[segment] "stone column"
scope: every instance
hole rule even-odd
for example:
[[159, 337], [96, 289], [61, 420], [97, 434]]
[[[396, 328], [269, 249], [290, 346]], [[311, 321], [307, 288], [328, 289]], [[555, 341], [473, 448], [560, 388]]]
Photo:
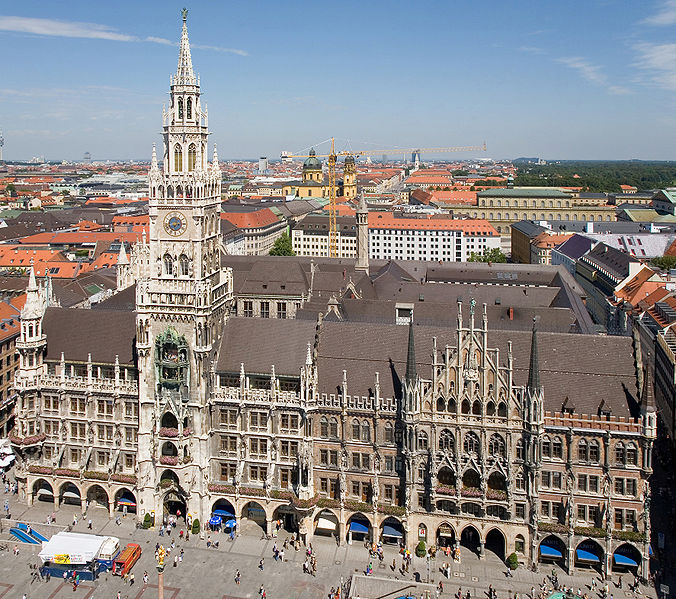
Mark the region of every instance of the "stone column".
[[109, 517], [112, 518], [114, 517], [115, 505], [114, 499], [110, 500], [109, 501]]
[[483, 559], [485, 556], [485, 542], [484, 540], [480, 540], [479, 555], [479, 559]]

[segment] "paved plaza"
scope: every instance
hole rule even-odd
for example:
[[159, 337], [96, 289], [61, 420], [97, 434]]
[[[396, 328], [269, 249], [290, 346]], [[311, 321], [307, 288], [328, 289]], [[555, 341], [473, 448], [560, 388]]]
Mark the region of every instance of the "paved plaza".
[[[424, 584], [427, 580], [427, 560], [414, 557], [409, 573], [401, 575], [401, 561], [396, 547], [386, 545], [384, 561], [370, 560], [363, 542], [340, 546], [330, 537], [315, 537], [311, 544], [317, 555], [317, 577], [303, 573], [304, 550], [286, 550], [284, 563], [274, 561], [272, 549], [276, 541], [279, 546], [288, 535], [283, 530], [277, 539], [262, 539], [262, 529], [253, 522], [243, 521], [240, 535], [233, 542], [224, 534], [214, 534], [211, 539], [220, 541], [218, 549], [207, 549], [205, 540], [191, 535], [190, 541], [179, 540], [178, 535], [159, 537], [157, 530], [136, 530], [134, 516], [130, 514], [118, 526], [103, 508], [91, 507], [84, 519], [78, 506], [64, 505], [57, 513], [56, 527], [43, 524], [53, 509], [52, 503], [40, 502], [29, 508], [14, 496], [0, 494], [0, 503], [10, 497], [11, 518], [33, 523], [33, 527], [47, 536], [72, 524], [74, 515], [79, 516], [74, 531], [87, 532], [88, 519], [92, 518], [92, 532], [119, 537], [122, 546], [131, 541], [139, 543], [144, 553], [134, 568], [135, 582], [133, 586], [110, 574], [103, 574], [96, 582], [83, 582], [77, 590], [59, 580], [31, 582], [33, 572], [29, 565], [39, 562], [39, 547], [18, 543], [19, 555], [15, 556], [12, 550], [16, 544], [8, 535], [6, 520], [0, 538], [9, 546], [7, 551], [0, 551], [0, 599], [21, 598], [24, 592], [31, 599], [74, 597], [116, 599], [118, 590], [125, 599], [147, 599], [158, 595], [154, 551], [157, 541], [168, 547], [173, 539], [177, 544], [175, 552], [184, 549], [184, 561], [173, 568], [173, 551], [168, 558], [164, 576], [164, 598], [193, 597], [223, 599], [256, 598], [262, 583], [270, 599], [309, 599], [326, 598], [332, 588], [356, 574], [361, 576], [369, 563], [373, 562], [373, 574], [367, 585], [360, 579], [359, 588], [382, 588], [384, 593], [372, 595], [373, 599], [388, 591], [383, 599], [394, 599], [400, 595], [388, 593], [392, 589], [421, 596], [425, 590], [433, 590], [441, 579], [444, 585], [443, 597], [452, 597], [461, 586], [464, 594], [470, 589], [473, 599], [486, 599], [486, 591], [491, 584], [497, 591], [499, 599], [530, 598], [531, 586], [538, 587], [545, 575], [551, 574], [552, 566], [542, 566], [538, 574], [521, 567], [508, 579], [506, 569], [498, 557], [490, 553], [482, 560], [463, 547], [461, 563], [452, 565], [450, 579], [443, 576], [438, 569], [447, 557], [439, 555], [436, 560], [430, 560], [430, 585]], [[569, 576], [556, 567], [559, 583], [586, 591], [594, 573], [590, 570], [577, 570], [575, 576]], [[625, 583], [623, 590], [611, 585], [613, 599], [634, 597]], [[654, 590], [642, 587], [643, 597], [655, 597]], [[142, 580], [144, 570], [150, 574], [149, 584], [144, 586]], [[239, 568], [242, 584], [235, 584], [234, 576]], [[260, 558], [264, 558], [263, 572], [258, 567]], [[396, 559], [396, 571], [390, 568]], [[624, 575], [626, 584], [631, 577]]]

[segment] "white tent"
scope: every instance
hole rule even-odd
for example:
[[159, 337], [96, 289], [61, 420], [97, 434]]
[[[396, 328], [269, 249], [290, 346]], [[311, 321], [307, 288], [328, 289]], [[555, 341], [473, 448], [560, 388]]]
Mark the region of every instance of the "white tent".
[[66, 564], [85, 564], [98, 557], [100, 550], [109, 537], [79, 533], [60, 532], [55, 535], [48, 541], [42, 543], [42, 549], [39, 554], [42, 562], [52, 562]]

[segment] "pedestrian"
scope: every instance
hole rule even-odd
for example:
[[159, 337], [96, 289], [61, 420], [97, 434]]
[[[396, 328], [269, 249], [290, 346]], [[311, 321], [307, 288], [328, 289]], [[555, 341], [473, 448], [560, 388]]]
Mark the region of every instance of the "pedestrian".
[[[264, 569], [264, 558], [261, 558], [260, 562], [259, 560], [259, 568], [262, 572]], [[262, 586], [261, 587], [262, 589]]]
[[284, 562], [284, 551], [283, 549], [279, 552], [280, 560], [282, 562]]
[[618, 579], [618, 588], [622, 589], [622, 576], [620, 575]]
[[92, 530], [92, 522], [91, 517], [88, 521], [88, 529], [91, 530]]
[[174, 556], [173, 567], [177, 567], [178, 563], [178, 555], [176, 555]]
[[259, 596], [261, 596], [262, 598], [264, 591], [264, 587], [261, 583], [261, 585], [259, 589]]
[[131, 573], [129, 577], [129, 580], [130, 586], [133, 586], [135, 581], [135, 577], [134, 573]]
[[143, 582], [145, 586], [148, 582], [149, 578], [148, 572], [146, 571], [144, 571], [143, 578]]
[[116, 599], [121, 599], [121, 593], [122, 592], [118, 591]]
[[241, 577], [240, 572], [237, 568], [235, 576], [235, 582], [238, 586], [240, 583]]

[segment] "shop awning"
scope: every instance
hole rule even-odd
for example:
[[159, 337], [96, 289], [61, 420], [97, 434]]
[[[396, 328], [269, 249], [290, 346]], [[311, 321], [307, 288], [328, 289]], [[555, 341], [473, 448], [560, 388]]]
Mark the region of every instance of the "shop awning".
[[136, 507], [136, 503], [132, 500], [127, 498], [122, 498], [118, 500], [118, 505], [123, 506], [132, 507]]
[[626, 566], [637, 567], [638, 563], [634, 560], [623, 554], [615, 553], [613, 557], [616, 564], [622, 566]]
[[556, 558], [556, 559], [564, 557], [563, 556], [562, 552], [554, 547], [542, 544], [540, 546], [540, 553], [542, 557]]
[[62, 497], [65, 498], [81, 500], [81, 499], [80, 495], [72, 491], [66, 491], [62, 493]]
[[386, 525], [384, 526], [383, 527], [383, 536], [401, 538], [403, 537], [403, 533], [392, 526]]
[[43, 487], [39, 489], [38, 489], [36, 493], [38, 496], [42, 496], [46, 495], [53, 496], [53, 492], [50, 489]]
[[219, 516], [227, 518], [231, 518], [234, 517], [234, 513], [230, 510], [220, 509], [218, 509], [213, 511], [213, 515], [215, 516]]
[[368, 533], [368, 526], [361, 522], [357, 521], [352, 521], [350, 524], [350, 529], [352, 532], [365, 534]]
[[226, 529], [231, 529], [236, 528], [237, 524], [237, 523], [235, 519], [230, 519], [226, 521], [225, 520], [224, 527]]
[[577, 549], [576, 552], [577, 559], [581, 561], [594, 562], [592, 563], [600, 562], [599, 557], [593, 553], [582, 549]]
[[222, 524], [222, 518], [219, 516], [215, 515], [210, 518], [209, 523], [210, 525], [214, 526], [218, 526]]
[[320, 517], [317, 523], [317, 529], [319, 529], [331, 531], [335, 531], [336, 527], [336, 523], [333, 521], [326, 518]]

